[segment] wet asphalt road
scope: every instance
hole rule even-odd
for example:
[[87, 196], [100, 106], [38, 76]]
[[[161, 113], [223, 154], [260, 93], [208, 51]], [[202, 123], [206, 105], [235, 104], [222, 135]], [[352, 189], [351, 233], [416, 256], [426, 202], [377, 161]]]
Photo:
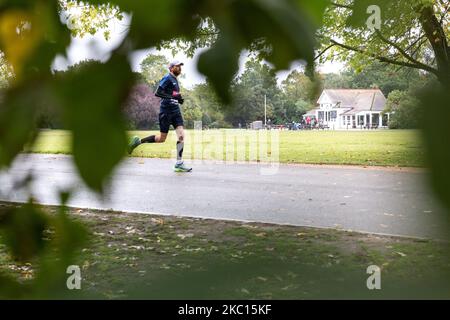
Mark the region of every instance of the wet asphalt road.
[[367, 232], [411, 236], [440, 238], [445, 236], [446, 227], [440, 218], [444, 211], [427, 187], [427, 172], [420, 169], [381, 169], [354, 167], [291, 165], [276, 165], [270, 168], [260, 164], [223, 164], [211, 162], [191, 162], [194, 169], [192, 173], [176, 173], [172, 172], [173, 160], [130, 158], [125, 159], [115, 171], [114, 178], [103, 200], [88, 190], [78, 178], [70, 156], [54, 155], [21, 154], [10, 169], [0, 173], [0, 200], [26, 201], [28, 192], [14, 187], [14, 182], [25, 176], [31, 169], [35, 176], [31, 190], [36, 199], [42, 204], [59, 204], [58, 191], [72, 186], [76, 191], [68, 204], [76, 207], [106, 209], [124, 211], [222, 219], [227, 219], [307, 226], [339, 228]]

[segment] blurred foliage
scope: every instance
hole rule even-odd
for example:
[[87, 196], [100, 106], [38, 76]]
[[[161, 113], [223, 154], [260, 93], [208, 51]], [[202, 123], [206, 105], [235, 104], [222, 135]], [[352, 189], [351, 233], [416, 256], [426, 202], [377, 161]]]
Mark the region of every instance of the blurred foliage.
[[41, 252], [45, 245], [44, 236], [44, 231], [49, 228], [48, 222], [48, 217], [42, 212], [33, 206], [32, 202], [29, 203], [16, 209], [2, 212], [1, 219], [1, 224], [3, 227], [3, 235], [4, 241], [10, 248], [13, 256], [18, 260], [25, 263], [35, 255]]
[[127, 62], [127, 56], [116, 54], [106, 63], [92, 63], [76, 69], [71, 72], [65, 73], [54, 82], [53, 92], [63, 109], [63, 119], [73, 134], [72, 147], [75, 163], [84, 182], [93, 190], [102, 191], [106, 180], [114, 168], [122, 159], [127, 143], [127, 137], [125, 131], [125, 121], [122, 114], [122, 104], [126, 100], [134, 78]]
[[4, 53], [0, 51], [0, 90], [8, 87], [9, 83], [13, 77], [13, 71], [11, 65], [6, 61], [4, 57]]
[[24, 264], [31, 263], [40, 266], [32, 279], [23, 283], [5, 274], [0, 273], [0, 298], [31, 298], [35, 299], [50, 298], [62, 298], [68, 294], [66, 283], [67, 276], [66, 271], [67, 267], [73, 264], [79, 252], [79, 248], [84, 244], [87, 233], [84, 227], [79, 223], [73, 221], [68, 217], [66, 203], [68, 194], [61, 194], [62, 205], [55, 214], [50, 215], [35, 206], [31, 198], [28, 203], [11, 207], [1, 207], [0, 212], [0, 237], [8, 246], [10, 255], [16, 262]]
[[448, 144], [450, 135], [450, 127], [447, 122], [450, 116], [450, 110], [449, 106], [450, 96], [450, 87], [434, 83], [420, 93], [420, 106], [424, 111], [423, 125], [424, 129], [424, 138], [426, 142], [428, 164], [431, 169], [433, 187], [439, 198], [443, 201], [447, 208], [450, 208], [450, 149]]
[[[317, 29], [321, 45], [337, 54], [345, 53], [341, 57], [352, 61], [361, 70], [372, 59], [427, 71], [437, 76], [441, 84], [422, 94], [422, 105], [433, 119], [424, 123], [430, 165], [433, 170], [433, 183], [438, 195], [450, 206], [450, 154], [446, 143], [450, 134], [446, 121], [449, 117], [449, 66], [448, 31], [445, 2], [428, 0], [402, 1], [347, 0], [328, 6], [328, 0], [235, 0], [176, 0], [156, 1], [103, 0], [67, 1], [47, 0], [27, 1], [5, 0], [0, 2], [0, 41], [2, 84], [9, 83], [0, 102], [0, 167], [8, 167], [26, 143], [32, 144], [36, 136], [36, 122], [43, 108], [54, 108], [61, 115], [62, 125], [72, 131], [72, 147], [75, 164], [84, 183], [102, 195], [114, 169], [124, 155], [127, 141], [123, 109], [135, 80], [127, 56], [136, 49], [176, 45], [181, 42], [188, 43], [191, 54], [197, 48], [211, 46], [200, 55], [198, 68], [207, 78], [221, 103], [229, 104], [232, 90], [240, 92], [237, 103], [243, 111], [260, 104], [264, 92], [270, 94], [269, 113], [279, 110], [288, 112], [273, 76], [275, 71], [288, 68], [293, 60], [303, 60], [311, 74], [314, 65]], [[84, 239], [84, 230], [69, 220], [65, 212], [66, 194], [61, 201], [63, 205], [56, 216], [47, 215], [34, 207], [32, 202], [1, 213], [2, 238], [9, 246], [11, 254], [19, 260], [39, 259], [40, 272], [27, 288], [5, 277], [0, 278], [0, 293], [6, 297], [23, 297], [26, 291], [28, 296], [45, 297], [65, 288], [65, 271]], [[92, 34], [108, 26], [109, 21], [123, 18], [123, 13], [133, 14], [124, 42], [114, 49], [107, 63], [92, 62], [53, 76], [50, 67], [56, 55], [64, 55], [72, 35]], [[245, 49], [256, 50], [262, 58], [272, 65], [273, 69], [252, 61], [245, 74], [235, 81], [240, 53]], [[369, 32], [364, 26], [367, 4], [380, 4], [383, 14], [382, 32]], [[187, 108], [192, 119], [198, 118], [201, 105], [193, 97]], [[310, 99], [299, 98], [294, 104], [294, 115]], [[208, 116], [221, 122], [212, 109]], [[343, 39], [345, 44], [337, 43], [336, 39]], [[103, 36], [109, 37], [107, 29]]]

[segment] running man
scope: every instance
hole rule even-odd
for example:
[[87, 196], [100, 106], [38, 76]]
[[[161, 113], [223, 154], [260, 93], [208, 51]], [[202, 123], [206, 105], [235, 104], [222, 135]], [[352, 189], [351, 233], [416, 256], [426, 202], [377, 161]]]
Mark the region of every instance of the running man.
[[152, 135], [142, 139], [136, 136], [133, 137], [130, 142], [128, 148], [128, 152], [130, 155], [135, 148], [144, 143], [164, 143], [167, 137], [171, 125], [174, 127], [178, 138], [176, 146], [177, 152], [177, 161], [174, 167], [174, 172], [189, 172], [193, 169], [185, 166], [182, 157], [184, 145], [184, 123], [180, 108], [180, 104], [183, 104], [184, 100], [181, 95], [177, 78], [181, 73], [181, 68], [184, 64], [178, 60], [174, 60], [168, 65], [169, 73], [162, 78], [155, 94], [157, 97], [161, 98], [159, 118], [160, 134], [156, 136]]

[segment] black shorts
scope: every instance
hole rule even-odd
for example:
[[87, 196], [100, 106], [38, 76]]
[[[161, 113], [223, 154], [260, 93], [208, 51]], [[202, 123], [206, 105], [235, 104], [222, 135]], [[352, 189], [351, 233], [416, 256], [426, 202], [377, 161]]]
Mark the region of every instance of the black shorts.
[[171, 125], [175, 128], [179, 126], [184, 126], [184, 123], [181, 111], [177, 110], [179, 111], [164, 112], [160, 112], [159, 115], [159, 120], [160, 132], [164, 133], [168, 133]]

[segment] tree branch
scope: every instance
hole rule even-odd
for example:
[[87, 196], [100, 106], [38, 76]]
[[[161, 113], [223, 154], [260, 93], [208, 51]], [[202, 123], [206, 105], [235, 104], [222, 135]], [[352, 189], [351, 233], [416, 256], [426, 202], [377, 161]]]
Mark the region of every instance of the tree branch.
[[[422, 39], [425, 38], [425, 34], [423, 34], [419, 37], [404, 50], [407, 51], [410, 49], [417, 43]], [[423, 42], [417, 46], [420, 47], [423, 43]]]
[[353, 47], [345, 44], [340, 43], [332, 39], [330, 41], [331, 43], [340, 47], [351, 51], [358, 52], [382, 62], [388, 63], [396, 65], [409, 67], [413, 68], [427, 71], [436, 75], [438, 75], [438, 70], [435, 69], [429, 66], [423, 64], [419, 65], [402, 61], [395, 60], [369, 53], [360, 48]]
[[404, 50], [399, 46], [393, 42], [383, 36], [379, 30], [377, 30], [375, 31], [378, 37], [384, 42], [395, 48], [396, 50], [408, 60], [412, 63], [418, 66], [420, 66], [423, 68], [422, 69], [426, 70], [426, 68], [430, 68], [430, 67], [415, 59], [411, 56]]
[[336, 7], [349, 9], [353, 9], [353, 7], [349, 5], [340, 4], [333, 2], [330, 3], [330, 4]]
[[314, 61], [315, 61], [327, 51], [332, 47], [336, 45], [334, 44], [332, 44], [328, 46], [323, 50], [316, 56], [314, 57]]

